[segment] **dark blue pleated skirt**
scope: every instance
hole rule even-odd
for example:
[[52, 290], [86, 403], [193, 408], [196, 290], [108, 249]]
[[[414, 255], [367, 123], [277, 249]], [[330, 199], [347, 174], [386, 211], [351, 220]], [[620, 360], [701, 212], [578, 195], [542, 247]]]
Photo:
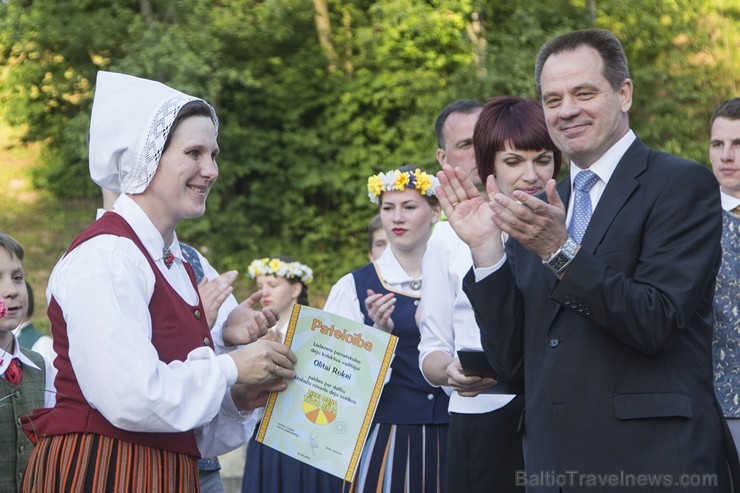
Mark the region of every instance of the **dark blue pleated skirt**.
[[248, 445], [242, 487], [242, 493], [339, 493], [349, 491], [350, 485], [341, 479], [279, 452], [274, 449], [256, 441], [255, 436], [259, 427], [258, 425]]
[[401, 493], [405, 492], [436, 493], [443, 491], [448, 424], [409, 425], [375, 424], [366, 442], [351, 491], [356, 492], [366, 492]]

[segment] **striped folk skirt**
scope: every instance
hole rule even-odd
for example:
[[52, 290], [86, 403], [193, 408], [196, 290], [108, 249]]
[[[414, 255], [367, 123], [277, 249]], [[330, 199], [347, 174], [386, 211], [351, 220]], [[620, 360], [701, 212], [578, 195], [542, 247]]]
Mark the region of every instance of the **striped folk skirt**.
[[411, 492], [436, 493], [441, 491], [444, 484], [445, 460], [448, 424], [416, 425], [395, 425], [382, 423], [374, 425], [364, 447], [354, 482], [348, 490], [352, 493], [394, 493]]
[[152, 492], [162, 493], [171, 492], [199, 492], [198, 459], [192, 456], [153, 448], [95, 434], [74, 433], [60, 436], [40, 437], [31, 455], [23, 478], [22, 493], [76, 492], [95, 493]]

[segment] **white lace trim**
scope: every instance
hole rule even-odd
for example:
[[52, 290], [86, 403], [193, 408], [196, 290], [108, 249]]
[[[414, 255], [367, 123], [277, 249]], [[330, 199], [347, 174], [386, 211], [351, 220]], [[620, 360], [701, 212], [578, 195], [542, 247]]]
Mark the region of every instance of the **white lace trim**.
[[[184, 95], [179, 95], [171, 98], [163, 103], [158, 109], [152, 121], [145, 141], [130, 182], [124, 193], [135, 194], [142, 193], [151, 181], [156, 171], [171, 128], [181, 108], [186, 104], [200, 99]], [[214, 109], [208, 104], [216, 130], [218, 134], [218, 121]]]

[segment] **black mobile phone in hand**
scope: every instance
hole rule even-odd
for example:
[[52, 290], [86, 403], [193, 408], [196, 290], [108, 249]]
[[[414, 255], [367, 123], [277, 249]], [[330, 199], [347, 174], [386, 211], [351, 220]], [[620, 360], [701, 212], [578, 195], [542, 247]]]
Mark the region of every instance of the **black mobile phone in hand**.
[[471, 376], [488, 377], [497, 379], [496, 373], [491, 366], [482, 350], [461, 348], [457, 352], [458, 357], [461, 365], [463, 374], [467, 376]]

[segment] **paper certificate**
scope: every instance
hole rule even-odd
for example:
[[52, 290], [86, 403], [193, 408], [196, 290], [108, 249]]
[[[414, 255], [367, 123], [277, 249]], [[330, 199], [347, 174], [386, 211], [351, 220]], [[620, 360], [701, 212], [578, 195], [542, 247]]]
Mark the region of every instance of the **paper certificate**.
[[296, 304], [293, 309], [286, 335], [285, 343], [297, 355], [296, 380], [288, 381], [286, 390], [270, 395], [256, 440], [279, 451], [349, 482], [353, 481], [355, 473], [396, 347], [397, 337], [366, 325], [327, 312]]

